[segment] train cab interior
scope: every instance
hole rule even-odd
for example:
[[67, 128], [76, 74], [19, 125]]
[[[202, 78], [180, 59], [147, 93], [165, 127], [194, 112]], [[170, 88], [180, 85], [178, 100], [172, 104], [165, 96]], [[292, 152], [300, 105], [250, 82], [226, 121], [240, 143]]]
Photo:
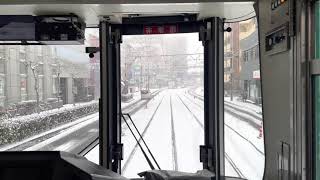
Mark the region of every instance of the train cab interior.
[[167, 180], [183, 179], [206, 180], [242, 180], [320, 180], [320, 15], [320, 2], [316, 0], [172, 0], [63, 0], [0, 0], [0, 180], [120, 180], [124, 179]]

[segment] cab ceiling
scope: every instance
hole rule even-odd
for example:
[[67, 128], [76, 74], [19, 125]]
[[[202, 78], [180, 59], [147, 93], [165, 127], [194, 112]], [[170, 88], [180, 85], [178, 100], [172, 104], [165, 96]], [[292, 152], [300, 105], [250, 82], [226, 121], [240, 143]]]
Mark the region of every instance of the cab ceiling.
[[[65, 4], [20, 4], [16, 1], [12, 0], [10, 5], [6, 4], [0, 6], [0, 15], [55, 15], [68, 14], [72, 13], [82, 17], [85, 21], [88, 27], [97, 26], [101, 17], [105, 16], [109, 16], [112, 22], [121, 23], [121, 19], [130, 15], [151, 16], [161, 16], [187, 13], [194, 14], [198, 14], [198, 19], [200, 20], [209, 17], [217, 17], [226, 18], [227, 21], [237, 21], [249, 18], [255, 15], [253, 6], [253, 2], [216, 2], [194, 3], [175, 3], [131, 4]], [[0, 4], [4, 3], [2, 0]], [[17, 3], [11, 6], [15, 2]]]

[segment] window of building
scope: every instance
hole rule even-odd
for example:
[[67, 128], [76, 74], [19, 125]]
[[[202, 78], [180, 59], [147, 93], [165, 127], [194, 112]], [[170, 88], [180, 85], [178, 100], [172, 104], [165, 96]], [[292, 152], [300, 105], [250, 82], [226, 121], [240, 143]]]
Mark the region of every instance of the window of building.
[[40, 62], [37, 67], [37, 74], [40, 75], [44, 75], [44, 64], [41, 62]]
[[229, 82], [230, 80], [230, 74], [224, 74], [224, 82]]
[[0, 96], [5, 96], [5, 77], [1, 75], [0, 76]]
[[19, 66], [20, 70], [20, 74], [27, 75], [28, 65], [27, 66], [26, 62], [22, 61], [20, 61], [20, 65]]
[[249, 60], [248, 53], [248, 51], [243, 51], [243, 61], [246, 62]]
[[5, 76], [1, 75], [0, 78], [0, 106], [3, 107], [4, 107], [5, 103]]
[[27, 58], [26, 50], [26, 46], [19, 46], [19, 55], [20, 61], [25, 61]]
[[231, 59], [226, 59], [228, 60], [224, 60], [224, 68], [230, 68], [231, 66]]
[[52, 92], [54, 96], [55, 94], [55, 97], [58, 93], [59, 89], [58, 90], [59, 86], [59, 78], [54, 76], [53, 75], [52, 82]]
[[3, 107], [5, 103], [5, 75], [6, 71], [5, 69], [6, 65], [5, 54], [5, 50], [4, 46], [0, 46], [0, 106], [2, 106]]
[[5, 60], [5, 46], [1, 45], [0, 46], [0, 60]]
[[56, 64], [53, 64], [51, 70], [51, 72], [53, 76], [57, 76], [57, 72], [58, 73]]
[[5, 74], [6, 70], [5, 72], [6, 62], [5, 60], [0, 58], [0, 74]]

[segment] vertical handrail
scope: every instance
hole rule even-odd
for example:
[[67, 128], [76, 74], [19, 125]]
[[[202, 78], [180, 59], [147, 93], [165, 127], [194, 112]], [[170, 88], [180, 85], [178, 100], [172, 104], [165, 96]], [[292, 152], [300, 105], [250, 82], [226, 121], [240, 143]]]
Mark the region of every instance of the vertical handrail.
[[156, 164], [159, 170], [161, 170], [161, 169], [158, 163], [152, 153], [145, 141], [140, 132], [137, 128], [131, 117], [128, 113], [124, 113], [123, 115], [128, 116], [133, 125], [135, 129], [138, 133], [139, 134], [140, 138], [143, 142], [152, 158]]
[[[151, 169], [153, 170], [155, 169], [152, 163], [144, 150], [139, 142], [139, 141], [133, 132], [126, 119], [124, 116], [125, 115], [121, 113], [121, 117], [125, 120], [124, 121], [128, 127], [131, 133], [135, 139], [142, 152], [148, 163]], [[138, 133], [140, 134], [139, 131]]]

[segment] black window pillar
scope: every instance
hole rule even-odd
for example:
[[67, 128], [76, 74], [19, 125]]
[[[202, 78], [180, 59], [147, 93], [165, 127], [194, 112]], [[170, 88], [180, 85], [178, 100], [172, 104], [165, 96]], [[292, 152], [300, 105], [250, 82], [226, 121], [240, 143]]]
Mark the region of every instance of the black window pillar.
[[224, 92], [224, 68], [223, 64], [224, 58], [224, 28], [222, 18], [214, 17], [205, 20], [204, 24], [200, 28], [200, 38], [203, 42], [204, 48], [204, 105], [205, 137], [205, 145], [201, 149], [201, 159], [204, 169], [208, 169], [216, 174], [216, 179], [220, 179], [220, 177], [224, 176]]
[[100, 147], [99, 151], [100, 155], [100, 165], [107, 168], [120, 173], [122, 156], [121, 133], [121, 118], [120, 114], [121, 110], [120, 91], [120, 49], [121, 37], [120, 30], [116, 28], [111, 24], [107, 22], [102, 20], [100, 23], [100, 56], [101, 60], [100, 64], [101, 84], [101, 97], [100, 101], [99, 132], [99, 141]]

